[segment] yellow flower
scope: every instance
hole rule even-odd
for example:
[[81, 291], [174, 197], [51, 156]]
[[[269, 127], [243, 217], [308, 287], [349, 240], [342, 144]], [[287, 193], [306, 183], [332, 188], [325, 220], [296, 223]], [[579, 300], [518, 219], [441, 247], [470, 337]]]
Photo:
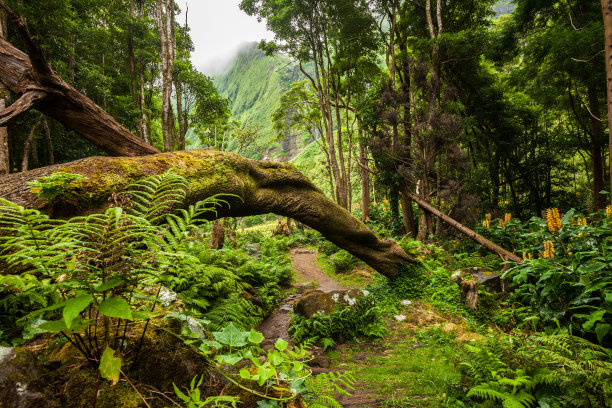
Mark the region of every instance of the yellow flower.
[[491, 215], [492, 214], [489, 213], [485, 214], [485, 216], [486, 220], [490, 221], [491, 219]]
[[509, 223], [512, 219], [512, 214], [510, 213], [506, 213], [504, 217], [504, 222]]
[[612, 205], [608, 205], [607, 207], [606, 205], [605, 212], [608, 217], [612, 217]]
[[490, 221], [489, 219], [485, 219], [482, 223], [483, 227], [487, 229], [491, 228], [490, 227]]
[[500, 219], [499, 222], [499, 226], [503, 229], [505, 229], [505, 225], [503, 220]]
[[554, 245], [552, 241], [545, 241], [544, 244], [544, 251], [543, 256], [544, 258], [553, 259], [555, 256], [555, 250]]
[[385, 199], [383, 202], [386, 204], [389, 204], [389, 200]]
[[546, 210], [545, 215], [549, 231], [553, 233], [557, 231], [561, 228], [561, 220], [559, 212], [557, 208], [553, 208]]

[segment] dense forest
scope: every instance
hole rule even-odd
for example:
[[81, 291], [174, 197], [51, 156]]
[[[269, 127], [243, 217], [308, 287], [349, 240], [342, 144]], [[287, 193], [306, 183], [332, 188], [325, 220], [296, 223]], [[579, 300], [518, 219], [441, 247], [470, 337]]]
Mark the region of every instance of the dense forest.
[[173, 0], [0, 0], [0, 407], [405, 407], [612, 407], [612, 2], [537, 0], [239, 0], [235, 7], [265, 25], [274, 39], [244, 44], [225, 68], [208, 77], [191, 60], [198, 41], [189, 27], [199, 18]]

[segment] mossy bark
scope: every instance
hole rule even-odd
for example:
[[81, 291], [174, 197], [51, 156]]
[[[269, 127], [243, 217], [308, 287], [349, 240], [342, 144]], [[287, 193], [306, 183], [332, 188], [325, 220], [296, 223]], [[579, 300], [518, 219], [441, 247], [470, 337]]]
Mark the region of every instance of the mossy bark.
[[228, 199], [230, 205], [219, 208], [217, 217], [234, 217], [273, 213], [292, 218], [319, 231], [332, 242], [359, 258], [384, 275], [394, 277], [400, 273], [403, 264], [415, 261], [392, 240], [381, 240], [364, 224], [324, 195], [316, 186], [291, 164], [251, 160], [231, 153], [208, 150], [191, 150], [138, 157], [92, 157], [61, 165], [51, 166], [22, 173], [8, 175], [0, 179], [0, 197], [7, 199], [29, 208], [41, 207], [37, 197], [27, 189], [27, 183], [57, 171], [61, 171], [86, 175], [88, 180], [80, 182], [64, 201], [71, 203], [61, 210], [66, 215], [83, 214], [101, 210], [108, 206], [108, 198], [114, 193], [123, 191], [127, 185], [147, 176], [162, 173], [171, 168], [179, 169], [189, 182], [186, 203], [187, 205], [217, 194], [231, 194], [237, 196]]

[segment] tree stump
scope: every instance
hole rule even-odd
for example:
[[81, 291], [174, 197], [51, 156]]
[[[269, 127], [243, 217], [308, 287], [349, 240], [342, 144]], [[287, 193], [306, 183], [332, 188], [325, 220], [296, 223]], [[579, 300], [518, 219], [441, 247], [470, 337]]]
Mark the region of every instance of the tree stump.
[[225, 229], [218, 219], [214, 221], [213, 228], [211, 238], [210, 248], [218, 250], [222, 248], [225, 240]]

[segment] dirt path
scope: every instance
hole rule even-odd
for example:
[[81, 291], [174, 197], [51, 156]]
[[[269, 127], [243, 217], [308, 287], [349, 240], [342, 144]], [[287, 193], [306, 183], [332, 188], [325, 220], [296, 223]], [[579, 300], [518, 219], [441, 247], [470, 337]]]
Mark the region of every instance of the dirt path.
[[295, 248], [290, 251], [292, 265], [296, 272], [295, 279], [298, 293], [291, 295], [282, 301], [273, 313], [256, 328], [263, 333], [266, 339], [263, 344], [264, 348], [269, 347], [275, 343], [278, 338], [282, 338], [292, 344], [291, 338], [288, 333], [288, 328], [293, 305], [301, 296], [305, 289], [309, 287], [309, 282], [316, 282], [317, 289], [326, 292], [342, 289], [347, 289], [328, 276], [320, 269], [316, 263], [318, 252], [300, 248]]
[[[262, 344], [263, 349], [272, 348], [279, 337], [293, 344], [288, 332], [288, 328], [294, 303], [298, 301], [305, 291], [314, 287], [310, 282], [316, 282], [316, 288], [324, 292], [330, 292], [336, 290], [349, 289], [349, 287], [343, 286], [323, 272], [316, 263], [318, 252], [296, 247], [290, 251], [292, 265], [296, 273], [295, 277], [297, 293], [291, 295], [281, 302], [276, 310], [256, 328], [263, 333], [266, 339]], [[342, 396], [337, 400], [346, 408], [360, 407], [374, 407], [379, 406], [378, 401], [370, 390], [359, 382], [351, 396]], [[338, 370], [329, 368], [330, 363], [329, 358], [324, 356], [323, 348], [313, 346], [312, 350], [314, 357], [310, 365], [314, 374]]]
[[296, 272], [296, 281], [298, 285], [314, 281], [318, 284], [317, 289], [327, 293], [336, 290], [348, 289], [346, 287], [342, 286], [335, 280], [324, 273], [319, 267], [316, 262], [318, 256], [318, 252], [302, 248], [295, 248], [290, 251], [292, 265]]

